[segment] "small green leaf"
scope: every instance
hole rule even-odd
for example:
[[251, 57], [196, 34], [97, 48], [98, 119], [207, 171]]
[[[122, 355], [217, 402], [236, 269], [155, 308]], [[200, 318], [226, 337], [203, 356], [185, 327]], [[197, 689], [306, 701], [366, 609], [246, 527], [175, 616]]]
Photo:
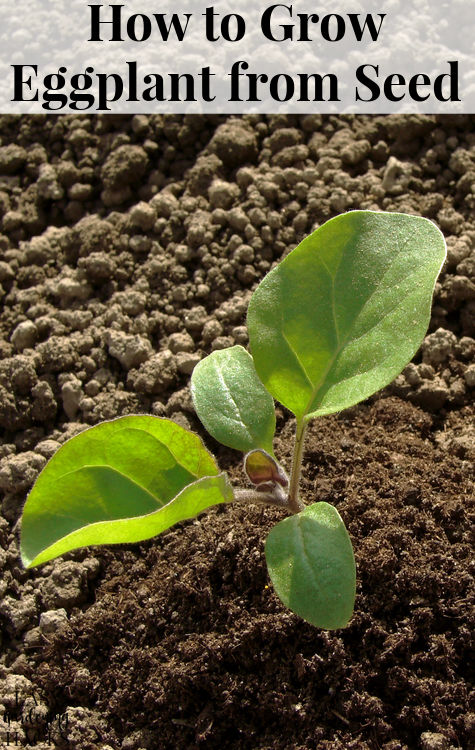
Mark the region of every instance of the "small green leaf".
[[[21, 554], [25, 565], [32, 566], [79, 546], [145, 539], [169, 526], [163, 524], [169, 518], [172, 523], [189, 517], [194, 495], [186, 495], [187, 505], [174, 505], [187, 485], [198, 486], [196, 482], [204, 477], [215, 478], [218, 474], [218, 467], [198, 436], [169, 420], [148, 416], [126, 416], [88, 429], [66, 442], [51, 459], [40, 474], [26, 502], [22, 517]], [[228, 493], [219, 500], [211, 499], [225, 480], [221, 477], [219, 482], [209, 485], [213, 489], [208, 504], [202, 507], [202, 493], [195, 513], [214, 503], [227, 501]], [[121, 538], [117, 539], [108, 531], [110, 524], [133, 519], [134, 525], [120, 524]], [[142, 517], [153, 521], [138, 522]], [[149, 535], [149, 529], [159, 529]], [[126, 539], [129, 528], [132, 537]], [[173, 513], [169, 512], [173, 500]], [[158, 517], [159, 509], [165, 511]]]
[[358, 403], [389, 383], [411, 359], [421, 344], [429, 323], [433, 288], [446, 254], [444, 238], [436, 226], [428, 219], [404, 214], [353, 210], [328, 221], [308, 237], [265, 277], [252, 296], [248, 312], [248, 326], [251, 349], [258, 375], [270, 393], [300, 419], [332, 413]]
[[273, 457], [265, 451], [261, 449], [256, 449], [246, 454], [244, 461], [244, 468], [247, 475], [251, 482], [256, 485], [260, 485], [264, 483], [278, 484], [283, 487], [287, 487], [289, 483], [288, 477], [283, 469]]
[[277, 524], [268, 535], [265, 551], [269, 574], [277, 594], [284, 604], [305, 620], [319, 628], [334, 629], [345, 627], [352, 616], [355, 596], [356, 574], [352, 546], [343, 521], [334, 507], [324, 502], [311, 504], [301, 512], [285, 519]]
[[235, 346], [214, 352], [202, 360], [194, 369], [191, 380], [191, 389], [193, 401], [198, 416], [209, 433], [222, 444], [243, 452], [256, 448], [262, 448], [273, 453], [272, 443], [275, 430], [275, 415], [273, 399], [258, 378], [252, 358], [242, 346]]

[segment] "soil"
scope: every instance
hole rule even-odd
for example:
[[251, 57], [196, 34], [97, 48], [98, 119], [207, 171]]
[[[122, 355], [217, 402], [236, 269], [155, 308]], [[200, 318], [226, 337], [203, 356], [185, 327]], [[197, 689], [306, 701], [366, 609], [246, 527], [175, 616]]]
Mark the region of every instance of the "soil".
[[[0, 485], [3, 495], [0, 523], [0, 614], [2, 653], [0, 660], [0, 745], [87, 750], [178, 748], [288, 750], [449, 750], [475, 747], [475, 704], [471, 674], [475, 613], [473, 538], [475, 333], [475, 119], [470, 116], [104, 116], [0, 116], [0, 278], [3, 312], [0, 324]], [[122, 414], [147, 412], [171, 418], [200, 432], [236, 484], [244, 482], [239, 456], [206, 438], [193, 412], [187, 384], [194, 365], [211, 350], [247, 341], [245, 314], [250, 294], [264, 274], [312, 229], [338, 213], [356, 208], [409, 212], [433, 218], [448, 239], [448, 259], [436, 287], [430, 329], [418, 354], [394, 383], [360, 406], [314, 422], [309, 432], [301, 490], [307, 502], [324, 500], [337, 506], [349, 530], [356, 554], [358, 583], [355, 615], [346, 629], [330, 632], [315, 629], [285, 609], [272, 591], [262, 550], [267, 532], [283, 513], [276, 508], [221, 506], [142, 545], [80, 550], [30, 572], [22, 570], [18, 554], [18, 522], [27, 492], [46, 461], [63, 441], [93, 423]], [[288, 468], [294, 424], [290, 414], [278, 406], [277, 454]]]

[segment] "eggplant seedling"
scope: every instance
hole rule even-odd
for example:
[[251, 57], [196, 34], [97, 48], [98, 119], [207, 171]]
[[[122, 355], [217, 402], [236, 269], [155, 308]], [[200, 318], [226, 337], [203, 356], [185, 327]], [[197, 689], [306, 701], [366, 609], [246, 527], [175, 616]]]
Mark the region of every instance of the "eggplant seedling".
[[[42, 470], [27, 500], [22, 517], [21, 555], [24, 566], [31, 568], [81, 546], [144, 541], [216, 504], [234, 501], [269, 503], [289, 513], [269, 533], [265, 547], [267, 565], [276, 593], [287, 607], [315, 626], [330, 629], [345, 627], [353, 614], [356, 581], [354, 555], [348, 533], [336, 508], [323, 501], [305, 506], [298, 490], [306, 429], [311, 419], [353, 406], [391, 382], [412, 358], [422, 341], [429, 324], [433, 289], [446, 254], [444, 236], [430, 220], [398, 213], [351, 211], [324, 223], [267, 274], [251, 297], [247, 318], [251, 354], [239, 345], [213, 352], [197, 365], [190, 380], [195, 411], [210, 434], [221, 443], [244, 453], [244, 469], [249, 481], [248, 488], [233, 488], [199, 437], [170, 420], [146, 415], [127, 416], [93, 426], [66, 442]], [[289, 477], [274, 454], [275, 415], [273, 397], [291, 411], [296, 417], [295, 443]]]

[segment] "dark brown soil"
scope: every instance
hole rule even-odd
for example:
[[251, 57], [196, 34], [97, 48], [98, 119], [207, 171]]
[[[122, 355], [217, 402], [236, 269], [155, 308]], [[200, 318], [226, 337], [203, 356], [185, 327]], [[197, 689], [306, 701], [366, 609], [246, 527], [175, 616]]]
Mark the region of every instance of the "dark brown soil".
[[75, 616], [44, 653], [35, 678], [62, 711], [71, 703], [96, 709], [101, 719], [100, 740], [116, 747], [124, 736], [135, 737], [127, 747], [194, 748], [282, 748], [419, 747], [423, 733], [440, 732], [457, 747], [467, 747], [475, 716], [470, 714], [469, 678], [475, 602], [471, 572], [470, 522], [468, 489], [474, 476], [471, 464], [449, 456], [434, 445], [432, 419], [420, 410], [397, 399], [385, 399], [338, 417], [326, 418], [313, 426], [309, 438], [303, 485], [306, 498], [335, 503], [346, 522], [357, 553], [358, 591], [355, 615], [349, 627], [334, 633], [318, 631], [284, 609], [269, 587], [263, 551], [264, 536], [280, 516], [278, 510], [234, 508], [211, 512], [198, 523], [187, 524], [136, 550], [99, 553], [105, 574], [92, 605]]
[[[0, 661], [0, 748], [18, 732], [19, 744], [37, 731], [36, 749], [49, 747], [44, 735], [50, 710], [50, 744], [68, 750], [235, 748], [239, 750], [449, 750], [475, 747], [475, 699], [471, 681], [475, 624], [473, 540], [475, 337], [475, 131], [471, 117], [279, 117], [0, 117], [0, 276], [4, 306], [0, 334], [0, 425], [5, 439], [0, 447], [0, 487], [4, 492], [0, 522], [0, 617], [3, 651]], [[188, 394], [188, 376], [199, 358], [212, 350], [247, 341], [244, 319], [249, 294], [268, 269], [316, 225], [352, 207], [405, 211], [432, 217], [447, 236], [449, 255], [436, 289], [431, 327], [418, 355], [390, 387], [358, 407], [311, 424], [301, 488], [307, 502], [324, 500], [337, 506], [351, 535], [357, 561], [358, 590], [354, 617], [346, 629], [329, 633], [313, 628], [285, 609], [270, 586], [263, 551], [266, 534], [283, 513], [258, 506], [222, 506], [145, 544], [78, 551], [34, 571], [24, 572], [18, 562], [17, 522], [29, 487], [59, 444], [85, 426], [120, 414], [143, 412], [165, 415], [200, 431]], [[293, 417], [279, 408], [276, 453], [288, 468], [293, 431]], [[236, 485], [243, 482], [238, 455], [207, 441]]]

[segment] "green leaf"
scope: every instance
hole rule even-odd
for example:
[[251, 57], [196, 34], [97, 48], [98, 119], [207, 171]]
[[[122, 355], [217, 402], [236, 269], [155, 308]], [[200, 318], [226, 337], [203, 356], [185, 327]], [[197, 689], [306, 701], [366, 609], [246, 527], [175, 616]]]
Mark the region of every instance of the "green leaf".
[[[222, 474], [216, 482], [198, 484], [197, 480], [218, 478], [218, 467], [198, 436], [169, 420], [148, 416], [126, 416], [88, 429], [66, 442], [51, 459], [40, 474], [26, 502], [22, 517], [21, 552], [23, 563], [30, 567], [79, 546], [145, 539], [217, 502], [225, 502], [231, 499]], [[197, 493], [185, 496], [186, 504], [177, 503], [187, 485], [197, 487]], [[210, 488], [209, 502], [203, 506], [206, 487]], [[192, 512], [193, 498], [197, 498], [196, 510]], [[120, 530], [120, 538], [115, 538], [113, 529]]]
[[207, 430], [216, 440], [229, 447], [245, 452], [255, 448], [262, 448], [273, 454], [272, 442], [275, 430], [275, 413], [273, 399], [258, 378], [252, 358], [242, 346], [235, 346], [214, 352], [202, 360], [193, 371], [191, 381], [191, 389], [193, 401], [198, 416]]
[[264, 483], [278, 484], [286, 488], [290, 482], [284, 470], [271, 455], [261, 449], [256, 449], [247, 453], [244, 459], [244, 469], [250, 481], [255, 485], [260, 485]]
[[285, 519], [274, 527], [267, 538], [265, 552], [269, 573], [276, 592], [284, 604], [308, 622], [320, 628], [333, 629], [345, 627], [352, 616], [355, 596], [356, 574], [352, 547], [347, 531], [336, 509], [324, 501], [310, 505], [301, 512]]
[[[22, 560], [25, 567], [33, 567], [53, 559], [67, 552], [84, 546], [139, 542], [152, 538], [177, 523], [195, 516], [213, 505], [233, 501], [233, 492], [225, 474], [200, 479], [186, 487], [166, 505], [145, 515], [139, 515], [147, 505], [151, 505], [156, 499], [129, 479], [120, 475], [111, 479], [104, 467], [85, 467], [77, 472], [61, 477], [52, 489], [51, 499], [56, 503], [65, 506], [64, 496], [77, 501], [80, 490], [93, 493], [85, 495], [87, 508], [82, 518], [78, 513], [72, 515], [67, 509], [60, 514], [45, 516], [42, 528], [29, 529], [21, 548]], [[117, 496], [114, 492], [127, 493], [128, 512], [139, 513], [133, 517], [111, 517]], [[65, 521], [70, 519], [78, 523], [78, 528], [64, 536], [59, 536]], [[49, 532], [51, 523], [57, 523], [55, 541], [48, 543], [47, 537], [53, 537]], [[30, 526], [35, 521], [31, 515], [26, 523]], [[108, 520], [91, 520], [102, 516], [109, 516]]]
[[427, 219], [403, 214], [354, 210], [328, 221], [308, 237], [265, 277], [252, 296], [248, 312], [248, 326], [251, 349], [258, 375], [271, 394], [301, 419], [336, 412], [358, 403], [389, 383], [411, 359], [420, 345], [428, 327], [434, 285], [446, 255], [445, 241], [437, 227]]

